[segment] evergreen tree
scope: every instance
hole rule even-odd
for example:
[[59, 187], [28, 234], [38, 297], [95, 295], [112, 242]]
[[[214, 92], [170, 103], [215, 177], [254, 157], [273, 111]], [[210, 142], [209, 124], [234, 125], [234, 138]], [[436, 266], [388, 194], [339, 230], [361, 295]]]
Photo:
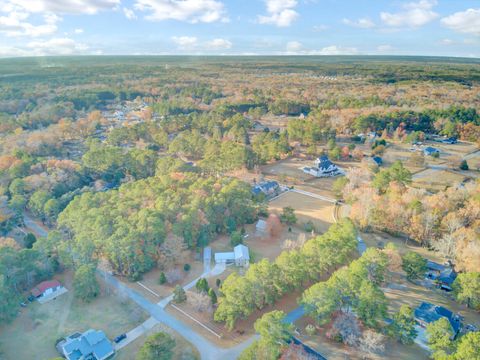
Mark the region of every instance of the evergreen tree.
[[173, 301], [176, 303], [180, 303], [185, 302], [187, 298], [186, 295], [185, 290], [180, 285], [176, 285], [173, 295]]

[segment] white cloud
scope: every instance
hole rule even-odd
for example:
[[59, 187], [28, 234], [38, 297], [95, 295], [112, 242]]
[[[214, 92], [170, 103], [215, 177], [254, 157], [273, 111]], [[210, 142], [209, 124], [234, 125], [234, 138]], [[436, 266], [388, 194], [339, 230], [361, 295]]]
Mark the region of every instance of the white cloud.
[[177, 50], [189, 51], [201, 52], [205, 50], [222, 50], [229, 49], [233, 46], [232, 42], [226, 39], [220, 38], [216, 38], [209, 41], [200, 42], [197, 37], [191, 36], [175, 36], [171, 38], [173, 42], [177, 45]]
[[218, 21], [228, 21], [224, 5], [222, 2], [215, 0], [136, 0], [134, 7], [138, 10], [148, 12], [150, 13], [144, 17], [148, 20], [157, 21], [167, 20], [170, 19], [195, 23], [203, 22], [204, 23], [210, 23]]
[[443, 25], [457, 32], [471, 34], [480, 36], [480, 9], [471, 9], [461, 12], [457, 12], [449, 16], [442, 18], [441, 21]]
[[51, 38], [53, 39], [45, 40], [33, 41], [26, 44], [26, 47], [30, 49], [32, 55], [42, 56], [47, 55], [66, 55], [81, 54], [88, 50], [88, 46], [84, 44], [75, 42], [73, 39], [67, 38]]
[[48, 13], [43, 16], [44, 23], [39, 25], [34, 25], [27, 21], [30, 15], [28, 12], [17, 10], [19, 9], [10, 11], [6, 16], [0, 16], [0, 33], [2, 33], [9, 37], [17, 37], [21, 36], [36, 37], [50, 35], [57, 31], [57, 27], [56, 23], [61, 19], [54, 14]]
[[334, 45], [328, 46], [321, 49], [313, 50], [308, 49], [304, 49], [303, 45], [301, 43], [294, 41], [287, 43], [287, 51], [280, 54], [287, 55], [354, 55], [359, 53], [358, 49], [354, 47], [345, 47]]
[[361, 18], [357, 20], [352, 20], [345, 18], [341, 21], [345, 24], [353, 27], [364, 28], [371, 28], [375, 27], [375, 23], [371, 20], [367, 18]]
[[128, 8], [123, 7], [123, 12], [126, 18], [130, 20], [137, 19], [137, 17], [133, 10]]
[[185, 50], [192, 49], [196, 47], [198, 43], [198, 39], [195, 37], [185, 36], [181, 36], [179, 37], [175, 36], [171, 38], [173, 42], [177, 45], [178, 49]]
[[81, 34], [85, 31], [81, 28], [78, 28], [74, 30], [74, 33], [77, 34]]
[[312, 28], [314, 32], [321, 32], [327, 30], [329, 27], [327, 25], [321, 24], [320, 25], [316, 25]]
[[297, 52], [303, 49], [303, 44], [297, 41], [291, 41], [286, 44], [286, 48], [287, 52]]
[[331, 46], [325, 47], [320, 50], [313, 51], [311, 54], [314, 55], [354, 55], [359, 53], [358, 49], [354, 47], [345, 47], [333, 45]]
[[224, 49], [230, 49], [232, 46], [233, 45], [231, 41], [225, 39], [219, 38], [217, 38], [210, 41], [209, 41], [205, 44], [207, 49], [215, 50]]
[[100, 11], [105, 10], [111, 10], [120, 4], [120, 0], [7, 0], [7, 4], [18, 6], [32, 13], [43, 13], [47, 12], [58, 13], [81, 14], [95, 14]]
[[279, 27], [288, 27], [298, 18], [299, 14], [294, 9], [297, 5], [297, 0], [265, 0], [267, 8], [268, 15], [258, 15], [258, 22], [261, 24], [268, 24], [275, 25]]
[[444, 39], [443, 39], [439, 42], [443, 45], [451, 45], [455, 43], [453, 40], [446, 38]]
[[433, 11], [434, 6], [437, 5], [437, 0], [421, 0], [418, 2], [407, 3], [403, 5], [403, 11], [395, 13], [382, 12], [380, 15], [381, 19], [387, 26], [400, 28], [401, 27], [405, 27], [416, 28], [424, 25], [432, 21], [438, 17], [437, 13]]

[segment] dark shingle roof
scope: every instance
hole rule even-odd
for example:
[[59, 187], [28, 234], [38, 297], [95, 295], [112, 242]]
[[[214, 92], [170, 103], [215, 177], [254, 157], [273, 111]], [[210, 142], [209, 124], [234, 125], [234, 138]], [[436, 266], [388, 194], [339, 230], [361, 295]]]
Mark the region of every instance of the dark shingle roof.
[[414, 312], [415, 318], [428, 323], [432, 323], [442, 318], [447, 318], [449, 321], [455, 334], [457, 334], [460, 328], [461, 323], [459, 319], [449, 310], [441, 306], [436, 306], [430, 303], [422, 302], [419, 307], [416, 308]]

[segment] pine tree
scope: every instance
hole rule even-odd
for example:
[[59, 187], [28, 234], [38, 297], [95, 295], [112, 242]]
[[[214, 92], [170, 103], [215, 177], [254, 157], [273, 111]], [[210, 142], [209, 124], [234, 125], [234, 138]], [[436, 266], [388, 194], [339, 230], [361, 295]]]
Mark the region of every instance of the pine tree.
[[215, 305], [217, 302], [217, 296], [215, 292], [211, 287], [208, 291], [208, 296], [210, 297], [212, 305]]
[[176, 303], [180, 303], [185, 302], [187, 298], [186, 295], [185, 290], [179, 285], [177, 285], [174, 290], [173, 297], [173, 301]]

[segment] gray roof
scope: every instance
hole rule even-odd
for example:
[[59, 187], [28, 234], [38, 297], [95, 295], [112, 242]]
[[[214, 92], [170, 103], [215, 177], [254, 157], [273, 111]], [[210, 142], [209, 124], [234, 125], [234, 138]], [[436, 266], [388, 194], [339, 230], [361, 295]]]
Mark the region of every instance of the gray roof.
[[242, 244], [240, 244], [234, 247], [235, 260], [249, 260], [249, 251], [248, 247]]
[[256, 225], [256, 229], [261, 230], [266, 230], [267, 226], [267, 224], [265, 220], [260, 219], [260, 221], [259, 219]]
[[432, 323], [442, 318], [449, 320], [451, 326], [454, 334], [457, 334], [460, 328], [461, 323], [459, 319], [449, 310], [441, 306], [436, 306], [430, 303], [422, 302], [419, 307], [415, 308], [414, 314], [416, 319], [423, 321], [427, 323]]
[[89, 356], [99, 360], [105, 359], [114, 353], [112, 345], [103, 331], [90, 329], [79, 336], [66, 338], [66, 342], [62, 346], [65, 355], [68, 360], [76, 360], [88, 358]]
[[441, 272], [441, 271], [445, 270], [446, 267], [445, 266], [429, 260], [427, 262], [427, 268], [430, 270], [437, 271]]
[[235, 253], [233, 252], [222, 252], [218, 253], [215, 253], [214, 257], [216, 262], [218, 261], [225, 260], [234, 260], [235, 258]]

